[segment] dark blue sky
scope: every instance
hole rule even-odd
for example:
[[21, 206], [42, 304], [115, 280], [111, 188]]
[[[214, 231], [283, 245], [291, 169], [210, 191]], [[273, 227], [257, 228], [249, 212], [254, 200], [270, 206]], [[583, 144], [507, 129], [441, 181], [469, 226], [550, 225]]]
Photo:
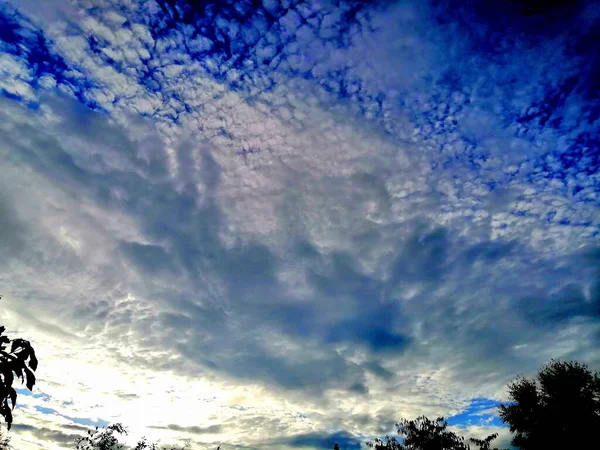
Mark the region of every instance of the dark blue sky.
[[131, 426], [131, 439], [143, 435], [169, 442], [190, 437], [201, 450], [220, 442], [255, 448], [322, 448], [334, 440], [356, 449], [367, 438], [393, 431], [394, 421], [423, 414], [452, 417], [449, 423], [477, 436], [502, 429], [493, 409], [516, 374], [530, 375], [551, 358], [572, 358], [600, 365], [599, 122], [598, 2], [369, 1], [283, 1], [75, 0], [71, 2], [16, 0], [0, 3], [0, 285], [4, 299], [0, 317], [9, 330], [32, 339], [40, 355], [40, 396], [24, 396], [13, 441], [23, 449], [68, 448], [68, 439], [85, 425], [121, 421]]

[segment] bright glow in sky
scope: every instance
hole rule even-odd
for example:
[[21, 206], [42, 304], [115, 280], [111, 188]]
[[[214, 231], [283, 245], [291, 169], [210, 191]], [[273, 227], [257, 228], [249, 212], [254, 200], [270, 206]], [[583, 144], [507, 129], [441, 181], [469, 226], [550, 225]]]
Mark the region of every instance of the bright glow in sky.
[[393, 431], [395, 420], [444, 414], [462, 434], [481, 436], [498, 430], [506, 444], [508, 433], [495, 416], [494, 405], [506, 398], [505, 385], [519, 373], [530, 375], [553, 356], [600, 365], [599, 118], [597, 34], [600, 6], [592, 0], [568, 7], [551, 1], [547, 10], [526, 10], [529, 1], [504, 2], [311, 0], [211, 1], [155, 0], [0, 1], [0, 320], [10, 336], [31, 339], [40, 361], [34, 395], [20, 391], [11, 440], [18, 450], [69, 449], [89, 425], [123, 422], [130, 429], [129, 444], [144, 436], [167, 444], [190, 439], [196, 449], [233, 448], [287, 449], [340, 447], [357, 450], [366, 439]]

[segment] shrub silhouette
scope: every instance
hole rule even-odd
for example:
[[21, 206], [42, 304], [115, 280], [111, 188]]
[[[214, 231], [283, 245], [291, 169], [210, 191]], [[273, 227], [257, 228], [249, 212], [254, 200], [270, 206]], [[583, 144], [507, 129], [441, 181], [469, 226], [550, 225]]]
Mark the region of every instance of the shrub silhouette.
[[[17, 394], [13, 386], [15, 374], [25, 384], [31, 392], [36, 381], [33, 371], [37, 370], [38, 362], [34, 350], [29, 341], [22, 339], [16, 339], [12, 340], [3, 335], [6, 327], [0, 326], [0, 413], [4, 418], [9, 430], [13, 420], [12, 411], [16, 405]], [[7, 349], [10, 343], [10, 350]]]
[[511, 402], [500, 405], [500, 418], [510, 426], [510, 430], [514, 435], [511, 444], [524, 450], [554, 448], [558, 449], [577, 448], [589, 448], [589, 443], [597, 442], [597, 431], [600, 427], [600, 374], [591, 372], [586, 365], [576, 362], [552, 361], [543, 367], [533, 379], [519, 377], [508, 386]]

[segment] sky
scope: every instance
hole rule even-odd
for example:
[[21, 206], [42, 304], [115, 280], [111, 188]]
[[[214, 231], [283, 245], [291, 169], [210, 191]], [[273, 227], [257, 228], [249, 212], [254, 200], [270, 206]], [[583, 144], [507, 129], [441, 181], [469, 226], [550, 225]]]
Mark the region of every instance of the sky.
[[18, 450], [68, 450], [87, 427], [121, 422], [129, 428], [126, 444], [145, 436], [165, 444], [191, 442], [194, 449], [282, 449], [361, 448], [366, 440], [395, 431], [394, 422], [422, 415], [448, 417], [452, 429], [471, 437], [499, 431], [499, 445], [511, 439], [494, 408], [507, 398], [506, 385], [519, 374], [531, 376], [551, 358], [574, 359], [600, 367], [600, 117], [599, 2], [459, 1], [265, 0], [261, 1], [105, 0], [0, 0], [0, 295], [0, 320], [10, 337], [30, 339], [39, 358], [34, 393], [20, 389], [11, 438]]

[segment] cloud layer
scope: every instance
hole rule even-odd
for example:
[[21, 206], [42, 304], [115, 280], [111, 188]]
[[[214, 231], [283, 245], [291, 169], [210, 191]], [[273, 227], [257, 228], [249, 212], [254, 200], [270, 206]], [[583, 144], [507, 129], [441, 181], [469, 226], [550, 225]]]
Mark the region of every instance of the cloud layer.
[[464, 416], [455, 422], [478, 434], [498, 424], [471, 420], [474, 398], [503, 399], [505, 384], [518, 373], [530, 374], [551, 357], [575, 358], [599, 365], [600, 252], [598, 248], [598, 97], [594, 87], [598, 66], [592, 43], [600, 11], [594, 3], [537, 11], [513, 5], [488, 7], [481, 1], [458, 7], [455, 2], [206, 2], [102, 0], [68, 2], [53, 10], [30, 0], [0, 4], [0, 226], [2, 320], [12, 332], [32, 339], [40, 356], [40, 388], [47, 397], [23, 396], [13, 439], [22, 448], [65, 448], [75, 429], [96, 421], [122, 421], [132, 427], [131, 441], [144, 434], [168, 442], [189, 437], [202, 449], [220, 442], [253, 448], [319, 447], [335, 439], [353, 449], [370, 436], [392, 431], [395, 420], [420, 414]]

